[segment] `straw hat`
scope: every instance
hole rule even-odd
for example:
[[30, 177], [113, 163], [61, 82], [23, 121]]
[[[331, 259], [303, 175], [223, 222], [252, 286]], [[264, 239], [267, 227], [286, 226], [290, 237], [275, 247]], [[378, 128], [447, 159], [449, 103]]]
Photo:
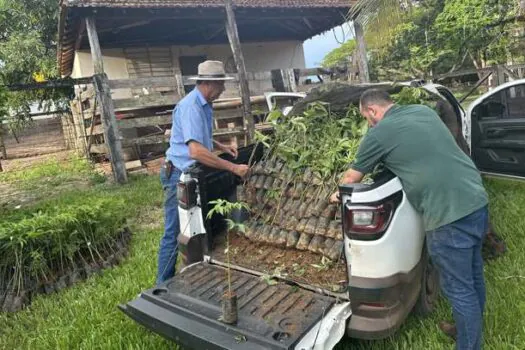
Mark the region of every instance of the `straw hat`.
[[190, 77], [190, 80], [215, 81], [220, 81], [233, 80], [233, 77], [226, 76], [224, 65], [221, 61], [213, 61], [209, 60], [201, 63], [198, 67], [198, 76]]

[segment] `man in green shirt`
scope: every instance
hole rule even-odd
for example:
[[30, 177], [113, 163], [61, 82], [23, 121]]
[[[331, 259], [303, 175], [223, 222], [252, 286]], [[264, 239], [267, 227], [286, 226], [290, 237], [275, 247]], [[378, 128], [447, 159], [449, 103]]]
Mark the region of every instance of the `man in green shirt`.
[[[423, 105], [398, 106], [393, 103], [387, 92], [377, 89], [371, 89], [364, 92], [360, 101], [361, 114], [367, 119], [371, 127], [361, 143], [355, 162], [343, 177], [341, 184], [359, 183], [366, 173], [370, 173], [377, 164], [381, 162], [400, 179], [408, 200], [423, 217], [427, 248], [432, 259], [439, 271], [442, 289], [452, 305], [457, 329], [457, 349], [480, 349], [482, 338], [482, 317], [485, 300], [485, 289], [483, 275], [482, 242], [487, 229], [488, 213], [488, 198], [479, 172], [469, 157], [459, 148], [452, 135], [435, 111]], [[337, 200], [338, 195], [334, 194], [331, 200]]]

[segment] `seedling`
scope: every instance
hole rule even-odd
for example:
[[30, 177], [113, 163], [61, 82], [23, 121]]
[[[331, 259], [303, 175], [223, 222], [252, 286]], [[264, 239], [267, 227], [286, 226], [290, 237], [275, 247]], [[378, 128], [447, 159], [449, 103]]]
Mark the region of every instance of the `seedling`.
[[233, 324], [237, 322], [237, 297], [232, 289], [231, 276], [230, 251], [230, 243], [229, 236], [231, 232], [245, 232], [245, 227], [243, 224], [235, 222], [229, 218], [234, 210], [249, 210], [249, 206], [245, 203], [239, 202], [233, 203], [223, 199], [218, 199], [209, 203], [213, 206], [207, 215], [207, 220], [218, 214], [224, 216], [227, 225], [226, 240], [226, 247], [225, 252], [227, 259], [227, 266], [226, 270], [227, 276], [228, 292], [223, 295], [222, 321], [229, 324]]

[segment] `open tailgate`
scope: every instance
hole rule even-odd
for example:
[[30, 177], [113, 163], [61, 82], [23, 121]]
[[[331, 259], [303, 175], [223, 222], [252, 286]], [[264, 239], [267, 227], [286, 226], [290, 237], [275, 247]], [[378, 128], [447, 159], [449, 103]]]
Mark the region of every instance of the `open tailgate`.
[[227, 289], [226, 270], [222, 267], [203, 262], [189, 267], [169, 281], [158, 287], [141, 293], [138, 298], [120, 307], [125, 313], [139, 323], [153, 331], [184, 346], [196, 349], [330, 349], [345, 335], [346, 321], [351, 316], [350, 303], [346, 301], [341, 302], [332, 297], [324, 296], [302, 288], [282, 283], [270, 285], [258, 276], [234, 270], [231, 271], [231, 281], [238, 298], [238, 321], [236, 325], [229, 326], [219, 321], [221, 314], [221, 296]]

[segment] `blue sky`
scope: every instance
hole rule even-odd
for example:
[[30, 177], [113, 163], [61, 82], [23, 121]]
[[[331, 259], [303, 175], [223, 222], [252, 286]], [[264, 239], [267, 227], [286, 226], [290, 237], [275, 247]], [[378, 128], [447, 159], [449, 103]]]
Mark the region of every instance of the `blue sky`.
[[324, 57], [332, 50], [340, 46], [339, 42], [346, 41], [352, 38], [349, 25], [345, 24], [342, 26], [336, 27], [333, 31], [331, 30], [323, 34], [318, 35], [304, 42], [303, 44], [307, 68], [311, 68], [319, 66]]

